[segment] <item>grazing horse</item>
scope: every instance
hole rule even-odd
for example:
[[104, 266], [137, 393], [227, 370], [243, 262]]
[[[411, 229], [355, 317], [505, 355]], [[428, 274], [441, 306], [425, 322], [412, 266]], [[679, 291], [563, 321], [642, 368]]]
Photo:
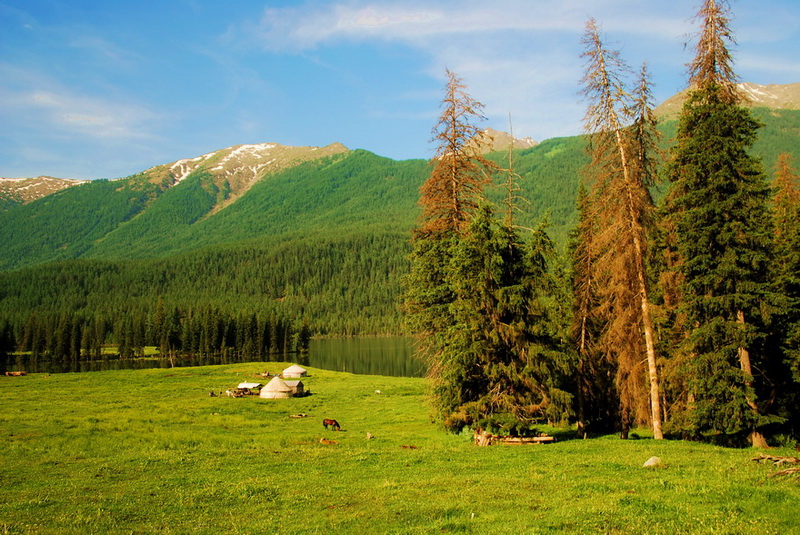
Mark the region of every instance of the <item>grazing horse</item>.
[[338, 422], [336, 420], [332, 419], [324, 419], [322, 423], [324, 428], [327, 429], [331, 429], [335, 431], [339, 431], [340, 430], [340, 426]]

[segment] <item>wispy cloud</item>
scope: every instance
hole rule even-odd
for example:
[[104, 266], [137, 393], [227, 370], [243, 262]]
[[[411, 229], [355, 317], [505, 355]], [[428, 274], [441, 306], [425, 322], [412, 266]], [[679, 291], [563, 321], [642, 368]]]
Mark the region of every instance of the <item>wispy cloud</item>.
[[656, 48], [668, 43], [677, 48], [682, 46], [682, 39], [692, 27], [685, 12], [663, 9], [654, 16], [651, 8], [629, 0], [564, 0], [557, 2], [538, 0], [502, 0], [490, 3], [474, 0], [435, 2], [413, 2], [394, 0], [345, 0], [321, 5], [313, 3], [280, 8], [266, 8], [258, 22], [249, 25], [241, 32], [252, 44], [274, 53], [294, 53], [314, 51], [344, 43], [388, 43], [405, 45], [423, 53], [428, 63], [422, 67], [431, 77], [443, 79], [444, 68], [448, 67], [465, 79], [472, 94], [486, 105], [486, 113], [497, 128], [505, 127], [510, 113], [522, 134], [540, 138], [579, 132], [583, 112], [577, 88], [582, 72], [580, 37], [590, 16], [598, 18], [607, 32], [620, 41], [646, 39], [648, 46]]
[[133, 140], [153, 137], [152, 123], [159, 118], [158, 114], [144, 106], [133, 103], [128, 99], [116, 100], [107, 95], [101, 96], [85, 94], [70, 88], [40, 73], [8, 65], [0, 65], [0, 96], [4, 103], [2, 114], [5, 123], [28, 129], [36, 129], [51, 135], [78, 136], [97, 139], [120, 138]]
[[[266, 8], [259, 22], [249, 27], [246, 33], [270, 50], [303, 50], [339, 40], [375, 40], [398, 41], [424, 46], [433, 46], [438, 39], [468, 34], [472, 35], [499, 32], [551, 32], [556, 31], [579, 32], [589, 16], [599, 16], [624, 4], [633, 4], [619, 0], [599, 0], [588, 6], [584, 0], [566, 0], [559, 2], [528, 0], [510, 0], [490, 3], [468, 0], [431, 3], [402, 2], [396, 0], [383, 2], [369, 1], [355, 1], [330, 4], [317, 9], [312, 4], [278, 8]], [[660, 17], [640, 16], [633, 5], [630, 14], [615, 17], [610, 23], [609, 29], [646, 34], [652, 37], [663, 36], [671, 37], [685, 30], [686, 22], [683, 18], [666, 15]]]
[[737, 65], [741, 70], [758, 75], [759, 79], [752, 81], [757, 81], [763, 83], [796, 83], [800, 78], [800, 60], [787, 58], [777, 59], [771, 56], [751, 53], [737, 55]]
[[140, 55], [123, 48], [105, 38], [96, 35], [92, 35], [88, 30], [84, 30], [71, 28], [64, 39], [69, 47], [86, 52], [89, 57], [97, 58], [98, 62], [105, 69], [113, 67], [119, 69], [124, 69], [128, 70], [133, 68], [147, 60]]

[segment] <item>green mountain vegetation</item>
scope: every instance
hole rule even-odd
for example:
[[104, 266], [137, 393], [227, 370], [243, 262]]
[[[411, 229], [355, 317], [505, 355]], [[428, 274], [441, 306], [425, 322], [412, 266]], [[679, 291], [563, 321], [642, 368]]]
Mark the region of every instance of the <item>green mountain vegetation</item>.
[[[0, 217], [0, 328], [5, 323], [18, 343], [28, 316], [69, 313], [89, 320], [96, 315], [111, 319], [123, 312], [136, 311], [135, 316], [146, 322], [160, 298], [168, 310], [188, 311], [213, 308], [232, 317], [251, 313], [282, 318], [299, 329], [305, 323], [317, 334], [374, 334], [404, 331], [398, 303], [401, 277], [408, 272], [409, 236], [419, 217], [419, 188], [431, 170], [425, 160], [396, 161], [357, 149], [280, 167], [239, 193], [213, 173], [214, 160], [194, 170], [176, 185], [163, 165], [122, 180], [99, 180], [71, 187], [26, 204], [10, 204]], [[545, 218], [548, 232], [561, 251], [577, 219], [574, 200], [587, 158], [583, 136], [549, 139], [533, 147], [514, 151], [514, 171], [520, 175], [521, 196], [529, 200], [515, 221], [522, 227], [534, 228]], [[754, 149], [770, 175], [780, 152], [800, 156], [800, 111], [757, 109], [754, 116], [764, 124]], [[489, 197], [500, 203], [504, 176], [497, 176], [497, 186], [486, 191]], [[666, 147], [674, 134], [675, 123], [662, 124]], [[504, 166], [508, 154], [499, 151], [489, 156]], [[106, 342], [118, 341], [111, 320]]]

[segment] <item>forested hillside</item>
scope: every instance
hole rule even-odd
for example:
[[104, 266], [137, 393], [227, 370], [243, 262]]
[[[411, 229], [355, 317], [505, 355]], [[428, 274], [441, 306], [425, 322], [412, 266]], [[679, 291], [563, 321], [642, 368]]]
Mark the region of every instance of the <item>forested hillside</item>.
[[[408, 270], [409, 232], [419, 219], [419, 188], [431, 170], [426, 160], [392, 161], [361, 149], [306, 162], [266, 176], [230, 205], [215, 210], [227, 191], [201, 169], [173, 187], [144, 173], [118, 181], [96, 181], [67, 189], [25, 205], [15, 205], [0, 214], [0, 325], [5, 320], [19, 333], [29, 314], [58, 314], [65, 311], [87, 317], [137, 310], [144, 319], [160, 297], [166, 306], [184, 309], [214, 307], [232, 314], [257, 311], [307, 323], [314, 332], [339, 334], [399, 332], [402, 328], [397, 300], [401, 278]], [[514, 152], [514, 171], [520, 175], [521, 195], [530, 201], [516, 220], [521, 227], [533, 227], [544, 218], [549, 222], [548, 232], [561, 250], [576, 221], [575, 199], [586, 157], [583, 137], [549, 139], [534, 147]], [[785, 151], [800, 158], [800, 111], [758, 109], [754, 115], [765, 124], [755, 148], [771, 178], [778, 154]], [[675, 131], [674, 122], [662, 126], [665, 147]], [[504, 192], [497, 186], [486, 193], [498, 201]], [[491, 157], [505, 166], [507, 153], [498, 152]]]
[[60, 259], [80, 257], [92, 248], [96, 242], [143, 210], [149, 201], [156, 197], [164, 190], [163, 186], [150, 183], [142, 176], [135, 176], [122, 181], [98, 180], [63, 190], [28, 204], [14, 206], [0, 214], [0, 243], [4, 252], [0, 259], [0, 269], [6, 270]]

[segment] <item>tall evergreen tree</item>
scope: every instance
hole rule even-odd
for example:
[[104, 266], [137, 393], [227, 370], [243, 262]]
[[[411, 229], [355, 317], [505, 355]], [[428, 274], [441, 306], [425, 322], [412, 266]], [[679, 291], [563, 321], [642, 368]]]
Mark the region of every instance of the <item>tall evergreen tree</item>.
[[[651, 110], [648, 77], [644, 68], [634, 99], [626, 90], [624, 77], [628, 69], [617, 52], [605, 49], [595, 20], [589, 19], [584, 39], [587, 68], [584, 78], [584, 94], [590, 102], [585, 121], [589, 133], [592, 177], [595, 181], [592, 206], [597, 229], [592, 246], [596, 254], [592, 267], [598, 284], [599, 307], [605, 323], [600, 343], [616, 364], [617, 383], [623, 437], [634, 421], [651, 424], [655, 439], [663, 439], [661, 400], [646, 261], [648, 236], [652, 221], [653, 203], [648, 190], [655, 176], [653, 154], [656, 143], [655, 124]], [[639, 364], [646, 361], [646, 370]]]
[[403, 301], [410, 329], [420, 335], [420, 352], [428, 362], [429, 375], [433, 384], [446, 384], [450, 394], [438, 386], [432, 389], [434, 407], [438, 407], [439, 416], [450, 410], [441, 408], [457, 406], [460, 396], [451, 393], [467, 386], [470, 365], [448, 356], [444, 336], [456, 322], [451, 307], [456, 298], [449, 276], [454, 251], [478, 205], [487, 179], [487, 170], [493, 167], [477, 152], [477, 144], [471, 142], [478, 132], [477, 122], [483, 120], [482, 105], [467, 94], [465, 85], [455, 74], [448, 70], [441, 115], [433, 131], [437, 147], [436, 154], [431, 161], [432, 173], [420, 189], [421, 219], [419, 227], [412, 235], [411, 269], [404, 281]]
[[[545, 279], [534, 274], [533, 266], [544, 266], [546, 262], [529, 254], [511, 225], [513, 218], [507, 214], [507, 225], [496, 222], [492, 212], [484, 203], [482, 189], [497, 166], [483, 157], [474, 138], [479, 131], [475, 121], [482, 120], [481, 105], [466, 94], [464, 84], [449, 70], [443, 109], [434, 133], [438, 146], [431, 175], [421, 189], [422, 220], [412, 239], [411, 270], [405, 281], [404, 304], [411, 328], [422, 335], [421, 349], [428, 361], [432, 405], [437, 416], [449, 430], [457, 431], [466, 426], [503, 429], [507, 432], [523, 432], [537, 418], [560, 419], [568, 410], [569, 396], [557, 387], [558, 365], [567, 366], [556, 356], [561, 354], [549, 330], [544, 326], [546, 315], [539, 292]], [[509, 190], [509, 211], [513, 213], [513, 183]]]
[[768, 380], [760, 374], [770, 367], [762, 347], [768, 304], [772, 302], [768, 277], [772, 230], [768, 206], [769, 194], [760, 163], [747, 153], [756, 138], [759, 125], [740, 104], [742, 99], [736, 88], [729, 45], [732, 41], [727, 4], [724, 0], [705, 0], [698, 14], [702, 27], [696, 48], [697, 55], [690, 65], [690, 91], [681, 113], [669, 174], [673, 189], [668, 208], [674, 220], [681, 273], [681, 308], [687, 328], [682, 375], [686, 389], [683, 403], [676, 405], [676, 427], [692, 435], [703, 433], [735, 434], [749, 432], [753, 446], [767, 446], [759, 427], [771, 420], [763, 414], [766, 407], [758, 402]]
[[475, 217], [454, 250], [448, 278], [455, 297], [450, 307], [454, 322], [443, 335], [441, 376], [434, 386], [446, 428], [457, 431], [465, 426], [478, 427], [508, 434], [525, 433], [541, 420], [561, 421], [568, 415], [571, 398], [561, 387], [570, 366], [553, 334], [553, 319], [544, 298], [550, 293], [551, 280], [547, 271], [547, 263], [552, 254], [552, 246], [542, 230], [535, 231], [533, 249], [523, 244], [514, 229], [496, 221], [491, 210], [485, 206]]

